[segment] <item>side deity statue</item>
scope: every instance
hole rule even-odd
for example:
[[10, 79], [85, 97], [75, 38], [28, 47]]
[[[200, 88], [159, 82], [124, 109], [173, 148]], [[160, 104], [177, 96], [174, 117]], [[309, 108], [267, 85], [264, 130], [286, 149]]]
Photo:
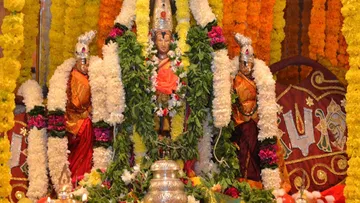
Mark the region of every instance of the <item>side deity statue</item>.
[[160, 138], [165, 137], [170, 137], [171, 116], [168, 110], [170, 105], [171, 95], [176, 91], [178, 86], [179, 78], [174, 72], [171, 67], [171, 62], [168, 54], [170, 51], [170, 47], [172, 39], [172, 31], [173, 27], [171, 6], [169, 0], [156, 0], [154, 3], [153, 15], [152, 20], [152, 28], [151, 33], [153, 42], [155, 45], [157, 52], [155, 61], [157, 61], [158, 65], [156, 81], [156, 101], [158, 109], [162, 109], [161, 114], [157, 113], [155, 116], [155, 128]]
[[85, 172], [90, 172], [92, 165], [93, 143], [93, 133], [91, 117], [91, 95], [88, 72], [90, 55], [89, 45], [95, 36], [97, 32], [91, 31], [79, 37], [75, 52], [76, 63], [71, 72], [69, 77], [67, 91], [68, 100], [66, 106], [66, 130], [68, 134], [69, 149], [71, 153], [69, 155], [70, 169], [72, 176], [72, 180], [80, 178]]
[[[232, 106], [235, 129], [232, 135], [232, 139], [238, 149], [238, 156], [240, 167], [240, 171], [242, 176], [240, 180], [248, 182], [251, 185], [258, 188], [262, 188], [261, 177], [261, 161], [259, 156], [260, 148], [260, 141], [258, 141], [258, 136], [259, 132], [258, 125], [259, 118], [258, 113], [258, 104], [257, 99], [258, 91], [253, 74], [254, 68], [256, 61], [254, 55], [254, 51], [251, 39], [237, 33], [234, 38], [241, 48], [239, 58], [234, 59], [238, 65], [238, 71], [233, 82], [233, 88], [237, 96], [237, 100]], [[290, 188], [289, 182], [287, 174], [286, 167], [283, 163], [282, 149], [280, 143], [277, 143], [278, 149], [278, 162], [281, 173], [282, 182], [282, 186], [287, 192]]]
[[237, 100], [233, 107], [233, 118], [235, 125], [235, 130], [233, 133], [233, 140], [236, 144], [239, 150], [238, 156], [241, 173], [244, 179], [259, 182], [261, 181], [260, 172], [260, 158], [258, 157], [259, 149], [259, 144], [257, 138], [258, 132], [257, 123], [258, 119], [257, 108], [257, 92], [256, 85], [252, 76], [254, 64], [254, 51], [251, 43], [251, 39], [243, 37], [236, 33], [235, 38], [236, 42], [241, 46], [241, 50], [238, 63], [238, 70], [233, 83], [233, 88], [237, 96]]

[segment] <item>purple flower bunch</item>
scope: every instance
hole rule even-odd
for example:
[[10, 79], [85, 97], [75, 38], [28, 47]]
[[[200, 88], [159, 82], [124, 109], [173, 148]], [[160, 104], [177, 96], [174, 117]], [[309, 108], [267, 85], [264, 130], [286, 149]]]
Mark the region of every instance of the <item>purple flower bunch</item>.
[[95, 140], [97, 141], [104, 142], [108, 142], [112, 140], [111, 134], [110, 133], [110, 129], [108, 128], [100, 128], [96, 127], [92, 130], [94, 130]]
[[65, 116], [63, 115], [49, 115], [48, 118], [48, 130], [62, 131], [65, 130]]
[[39, 129], [46, 127], [46, 124], [44, 116], [40, 114], [39, 114], [35, 116], [29, 116], [28, 123], [28, 127], [30, 128], [37, 127]]
[[276, 151], [277, 153], [277, 145], [275, 144], [271, 144], [273, 145], [268, 145], [261, 148], [259, 154], [260, 160], [262, 165], [272, 165], [277, 163], [277, 160], [278, 162]]
[[208, 36], [211, 40], [210, 42], [211, 46], [215, 46], [213, 45], [217, 44], [225, 43], [225, 37], [223, 35], [222, 28], [219, 26], [213, 26], [211, 31], [208, 32]]

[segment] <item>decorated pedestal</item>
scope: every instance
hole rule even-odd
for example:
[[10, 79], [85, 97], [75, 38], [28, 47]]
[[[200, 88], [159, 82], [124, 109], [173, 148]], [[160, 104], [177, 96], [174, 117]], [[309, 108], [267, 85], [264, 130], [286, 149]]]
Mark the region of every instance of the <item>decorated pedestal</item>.
[[187, 203], [187, 197], [184, 191], [184, 184], [177, 177], [178, 172], [180, 168], [176, 162], [171, 160], [159, 160], [154, 163], [151, 167], [151, 171], [153, 171], [153, 178], [150, 183], [149, 193], [144, 197], [144, 203]]

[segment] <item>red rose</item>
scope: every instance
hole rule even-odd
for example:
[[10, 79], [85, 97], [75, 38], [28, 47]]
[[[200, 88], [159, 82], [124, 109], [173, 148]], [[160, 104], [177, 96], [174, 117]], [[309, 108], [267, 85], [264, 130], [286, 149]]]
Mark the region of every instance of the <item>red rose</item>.
[[192, 159], [194, 160], [187, 160], [184, 165], [184, 169], [186, 173], [189, 178], [195, 177], [196, 175], [194, 171], [194, 167], [195, 165], [196, 159]]
[[234, 198], [238, 198], [239, 196], [239, 192], [235, 187], [231, 187], [227, 189], [224, 194], [228, 195]]
[[170, 69], [166, 68], [161, 68], [158, 72], [157, 80], [157, 84], [156, 89], [160, 92], [168, 95], [175, 91], [177, 87], [177, 82], [178, 78], [176, 74]]

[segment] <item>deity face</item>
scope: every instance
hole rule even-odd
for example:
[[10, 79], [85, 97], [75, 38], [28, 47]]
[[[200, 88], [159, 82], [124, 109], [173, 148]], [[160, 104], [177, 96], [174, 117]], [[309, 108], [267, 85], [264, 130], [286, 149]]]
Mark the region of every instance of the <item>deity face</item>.
[[167, 54], [170, 49], [171, 35], [171, 31], [165, 30], [155, 31], [155, 44], [158, 51], [159, 56], [163, 56]]
[[244, 75], [249, 78], [251, 78], [253, 70], [254, 63], [251, 61], [245, 61], [240, 59], [239, 62], [239, 71]]
[[89, 61], [88, 59], [84, 58], [78, 58], [76, 62], [76, 69], [81, 72], [81, 73], [86, 74], [88, 73]]

